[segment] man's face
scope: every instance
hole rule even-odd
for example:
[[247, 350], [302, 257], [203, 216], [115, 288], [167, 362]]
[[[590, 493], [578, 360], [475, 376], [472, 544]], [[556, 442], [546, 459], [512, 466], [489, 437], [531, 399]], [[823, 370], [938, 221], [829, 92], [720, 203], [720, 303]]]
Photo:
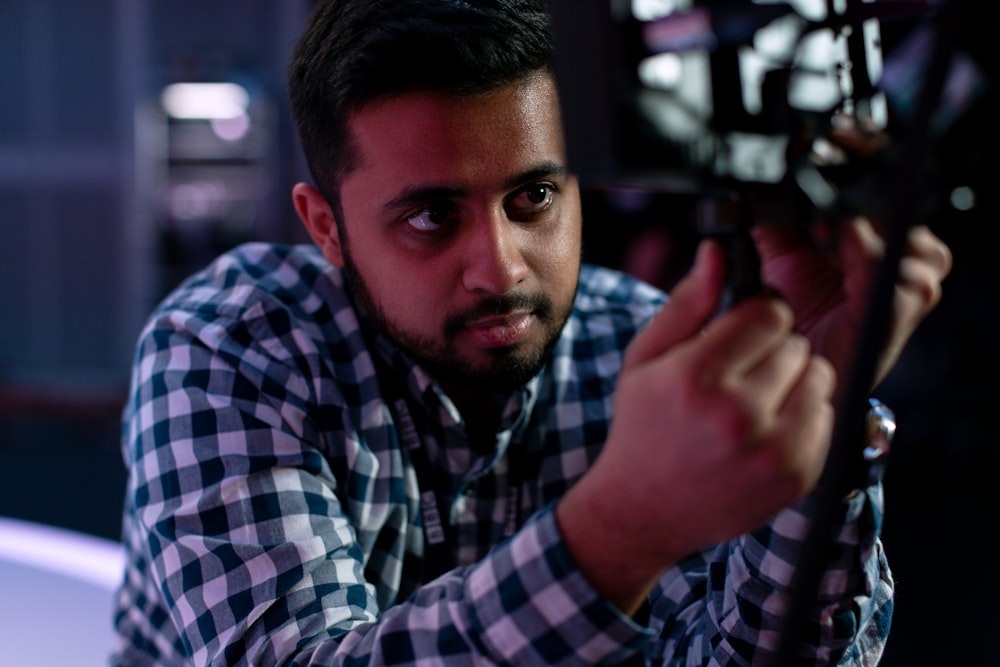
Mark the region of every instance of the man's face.
[[431, 93], [411, 93], [370, 104], [352, 117], [349, 128], [361, 159], [360, 166], [341, 183], [341, 239], [336, 251], [326, 250], [329, 260], [346, 268], [363, 306], [379, 327], [438, 378], [445, 388], [504, 390], [521, 385], [538, 372], [571, 310], [577, 283], [580, 258], [580, 208], [577, 182], [565, 172], [565, 154], [555, 86], [549, 75], [540, 75], [484, 95], [462, 99]]

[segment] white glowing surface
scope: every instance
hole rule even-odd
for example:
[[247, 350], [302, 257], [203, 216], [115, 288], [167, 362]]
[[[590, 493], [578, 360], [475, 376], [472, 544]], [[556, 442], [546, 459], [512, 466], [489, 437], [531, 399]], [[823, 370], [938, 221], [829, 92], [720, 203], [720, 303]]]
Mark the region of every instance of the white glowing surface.
[[121, 546], [112, 541], [49, 526], [0, 517], [0, 665], [53, 665], [92, 666], [107, 665], [115, 639], [113, 627], [114, 605], [114, 589], [122, 576], [123, 556]]
[[58, 528], [14, 519], [0, 518], [0, 560], [23, 564], [34, 568], [59, 574], [112, 591], [121, 580], [123, 569], [123, 552], [120, 544], [99, 538]]

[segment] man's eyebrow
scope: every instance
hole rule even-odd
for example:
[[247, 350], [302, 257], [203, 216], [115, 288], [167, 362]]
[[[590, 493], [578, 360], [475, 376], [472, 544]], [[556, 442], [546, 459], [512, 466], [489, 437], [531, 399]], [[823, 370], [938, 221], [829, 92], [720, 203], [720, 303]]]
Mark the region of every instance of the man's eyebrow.
[[[460, 186], [434, 185], [417, 185], [403, 190], [382, 206], [382, 210], [389, 213], [436, 201], [460, 199], [468, 195], [467, 189]], [[503, 189], [510, 190], [528, 183], [555, 177], [563, 177], [568, 173], [565, 165], [552, 161], [545, 161], [522, 172], [516, 174], [506, 180], [503, 184]]]
[[413, 186], [405, 189], [382, 206], [383, 212], [390, 213], [430, 202], [461, 198], [466, 195], [466, 190], [460, 187], [438, 186]]
[[567, 174], [567, 170], [565, 166], [559, 163], [552, 161], [545, 161], [508, 179], [505, 184], [505, 189], [512, 189], [525, 184], [554, 177], [562, 177]]

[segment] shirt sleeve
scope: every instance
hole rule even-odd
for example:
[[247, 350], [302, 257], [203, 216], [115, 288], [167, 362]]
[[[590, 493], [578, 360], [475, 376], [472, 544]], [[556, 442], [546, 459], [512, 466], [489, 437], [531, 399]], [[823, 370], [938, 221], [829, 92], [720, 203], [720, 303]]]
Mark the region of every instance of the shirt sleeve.
[[652, 634], [622, 616], [597, 596], [575, 568], [556, 528], [552, 508], [544, 509], [479, 563], [452, 571], [421, 588], [409, 599], [380, 610], [375, 586], [364, 578], [366, 556], [338, 496], [338, 482], [318, 448], [311, 445], [304, 403], [308, 390], [300, 373], [275, 361], [238, 319], [227, 322], [178, 311], [165, 314], [142, 340], [127, 425], [126, 449], [132, 475], [130, 497], [133, 541], [149, 560], [147, 576], [169, 619], [157, 619], [177, 634], [163, 642], [174, 646], [173, 661], [205, 665], [347, 664], [380, 665], [442, 664], [573, 665], [607, 664], [640, 651]]
[[[651, 624], [659, 635], [649, 652], [651, 664], [688, 665], [739, 665], [766, 664], [781, 641], [796, 563], [808, 531], [810, 498], [801, 504], [782, 511], [762, 529], [689, 558], [670, 570], [662, 579], [651, 597]], [[841, 503], [840, 529], [831, 545], [824, 575], [804, 627], [799, 664], [832, 665], [877, 665], [887, 639], [892, 612], [893, 582], [879, 536], [883, 509], [882, 488], [877, 484]]]
[[640, 656], [653, 634], [622, 615], [598, 595], [575, 568], [561, 539], [551, 507], [539, 512], [516, 534], [475, 565], [455, 569], [421, 588], [410, 600], [386, 610], [375, 624], [353, 637], [347, 635], [338, 643], [319, 644], [309, 653], [310, 664], [327, 664], [347, 658], [367, 664], [516, 665], [530, 666], [619, 664], [630, 656]]

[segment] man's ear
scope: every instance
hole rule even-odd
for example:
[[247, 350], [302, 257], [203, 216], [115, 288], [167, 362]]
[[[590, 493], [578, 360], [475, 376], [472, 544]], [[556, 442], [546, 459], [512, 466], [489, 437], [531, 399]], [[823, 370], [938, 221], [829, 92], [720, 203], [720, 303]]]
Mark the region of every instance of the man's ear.
[[343, 267], [342, 248], [337, 223], [330, 206], [326, 199], [318, 189], [308, 183], [298, 183], [293, 187], [292, 194], [293, 203], [297, 213], [315, 244], [320, 248], [323, 254], [330, 263], [338, 267]]

